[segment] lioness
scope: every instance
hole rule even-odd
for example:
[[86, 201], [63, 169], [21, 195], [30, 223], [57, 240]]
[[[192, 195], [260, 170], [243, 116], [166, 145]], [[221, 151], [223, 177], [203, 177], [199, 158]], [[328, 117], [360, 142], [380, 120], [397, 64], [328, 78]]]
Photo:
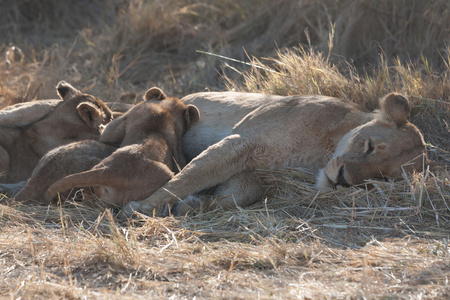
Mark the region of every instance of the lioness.
[[217, 185], [214, 196], [228, 196], [220, 200], [219, 204], [225, 208], [250, 205], [262, 196], [262, 191], [254, 169], [275, 169], [287, 167], [300, 167], [309, 169], [318, 173], [317, 188], [332, 188], [338, 185], [347, 186], [362, 183], [366, 179], [377, 177], [395, 177], [399, 175], [404, 164], [409, 163], [405, 168], [420, 168], [422, 164], [422, 155], [426, 155], [426, 147], [420, 131], [406, 120], [411, 110], [407, 99], [400, 94], [392, 93], [381, 99], [380, 109], [370, 113], [364, 112], [350, 103], [334, 98], [323, 96], [291, 96], [287, 97], [231, 92], [199, 93], [185, 98], [186, 103], [194, 103], [202, 114], [202, 120], [187, 134], [184, 146], [188, 156], [194, 156], [205, 147], [208, 147], [197, 156], [178, 174], [151, 196], [139, 202], [130, 202], [124, 210], [124, 216], [129, 216], [135, 211], [151, 214], [154, 209], [160, 209], [167, 204], [172, 205], [174, 214], [184, 214], [191, 204], [196, 202], [178, 202], [192, 194]]
[[58, 146], [72, 142], [87, 139], [98, 139], [102, 126], [110, 122], [112, 118], [112, 112], [102, 101], [91, 95], [81, 92], [66, 82], [60, 81], [55, 89], [62, 100], [45, 100], [22, 103], [7, 107], [0, 112], [0, 181], [4, 183], [25, 180], [29, 177], [41, 158], [50, 150]]
[[[120, 143], [120, 148], [94, 166], [92, 169], [64, 177], [51, 185], [45, 194], [47, 201], [52, 199], [59, 193], [77, 187], [92, 186], [95, 195], [107, 206], [120, 207], [132, 200], [139, 200], [146, 197], [173, 177], [175, 172], [186, 164], [182, 148], [181, 137], [199, 118], [199, 110], [193, 105], [188, 105], [176, 98], [169, 98], [158, 88], [150, 88], [144, 96], [145, 101], [135, 106], [122, 116], [112, 121], [105, 129], [100, 138], [100, 143], [111, 144]], [[99, 153], [98, 146], [92, 145], [95, 153]], [[20, 200], [21, 192], [16, 196]], [[150, 102], [155, 99], [160, 102]]]

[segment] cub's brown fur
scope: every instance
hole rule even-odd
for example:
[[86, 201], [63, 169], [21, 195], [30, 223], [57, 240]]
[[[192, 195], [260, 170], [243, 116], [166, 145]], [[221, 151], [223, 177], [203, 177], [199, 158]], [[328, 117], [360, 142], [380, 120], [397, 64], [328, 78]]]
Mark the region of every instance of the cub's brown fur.
[[[192, 105], [186, 105], [177, 98], [168, 98], [159, 88], [151, 88], [146, 93], [144, 97], [146, 101], [137, 105], [107, 126], [101, 136], [100, 142], [110, 144], [120, 143], [120, 148], [97, 164], [92, 169], [67, 176], [52, 184], [46, 192], [45, 197], [48, 201], [54, 198], [56, 194], [76, 187], [91, 186], [97, 197], [108, 206], [121, 206], [131, 201], [136, 201], [146, 197], [170, 179], [179, 168], [185, 166], [185, 159], [182, 151], [181, 138], [188, 128], [199, 119], [198, 109]], [[150, 100], [156, 100], [161, 102], [150, 102]]]
[[102, 101], [91, 95], [81, 92], [66, 82], [62, 81], [57, 86], [57, 91], [62, 100], [48, 100], [36, 101], [14, 105], [0, 111], [0, 181], [4, 183], [25, 180], [29, 177], [41, 158], [53, 148], [76, 141], [99, 138], [102, 126], [110, 122], [112, 118], [112, 112]]
[[39, 162], [29, 179], [24, 186], [19, 186], [20, 190], [14, 197], [15, 201], [20, 202], [26, 202], [32, 200], [42, 201], [45, 197], [45, 193], [49, 186], [55, 182], [69, 175], [91, 169], [106, 157], [112, 154], [118, 148], [100, 142], [95, 140], [85, 140], [64, 145], [56, 148], [47, 153]]

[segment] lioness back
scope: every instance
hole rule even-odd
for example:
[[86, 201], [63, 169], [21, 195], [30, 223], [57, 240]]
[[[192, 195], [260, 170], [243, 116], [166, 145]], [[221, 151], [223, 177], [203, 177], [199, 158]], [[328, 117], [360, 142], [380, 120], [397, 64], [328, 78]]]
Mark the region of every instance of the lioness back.
[[181, 100], [188, 104], [195, 105], [199, 109], [201, 116], [200, 120], [190, 128], [183, 138], [183, 148], [187, 159], [190, 160], [194, 158], [209, 146], [214, 144], [227, 136], [231, 135], [233, 129], [236, 124], [249, 113], [264, 104], [275, 101], [282, 101], [283, 97], [279, 96], [253, 93], [227, 92], [203, 92], [184, 96]]

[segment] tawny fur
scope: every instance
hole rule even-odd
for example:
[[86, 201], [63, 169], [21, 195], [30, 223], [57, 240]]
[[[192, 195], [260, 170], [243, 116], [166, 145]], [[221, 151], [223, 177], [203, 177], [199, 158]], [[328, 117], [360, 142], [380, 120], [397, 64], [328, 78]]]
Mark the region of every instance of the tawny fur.
[[177, 213], [182, 214], [190, 209], [188, 201], [178, 202], [188, 196], [217, 185], [214, 196], [224, 197], [218, 204], [226, 208], [252, 204], [262, 196], [258, 178], [255, 173], [256, 169], [276, 169], [288, 167], [302, 167], [318, 173], [317, 188], [330, 188], [340, 185], [358, 184], [369, 178], [398, 176], [403, 164], [411, 161], [416, 169], [422, 167], [422, 155], [426, 153], [425, 143], [419, 130], [407, 120], [410, 109], [407, 99], [400, 94], [391, 94], [381, 100], [380, 111], [368, 113], [343, 100], [322, 96], [295, 96], [285, 97], [257, 94], [226, 92], [217, 93], [201, 93], [188, 96], [183, 99], [186, 103], [196, 104], [203, 117], [185, 136], [183, 146], [189, 158], [195, 157], [183, 170], [151, 196], [139, 202], [132, 202], [124, 209], [124, 216], [129, 216], [135, 211], [150, 214], [156, 208], [158, 213], [166, 205], [178, 204]]
[[23, 203], [31, 200], [40, 201], [45, 200], [45, 193], [50, 186], [57, 181], [69, 175], [89, 170], [114, 152], [118, 148], [93, 140], [85, 140], [64, 145], [56, 148], [47, 153], [39, 162], [31, 176], [20, 190], [14, 197], [15, 201]]
[[50, 100], [36, 101], [18, 104], [8, 107], [0, 111], [0, 181], [4, 183], [15, 182], [28, 179], [41, 158], [49, 151], [61, 145], [76, 141], [99, 138], [102, 126], [110, 122], [112, 118], [112, 112], [102, 101], [93, 96], [81, 92], [65, 82], [60, 82], [57, 87], [57, 91], [62, 100]]
[[145, 96], [146, 101], [137, 105], [120, 117], [111, 122], [105, 129], [99, 142], [110, 144], [120, 144], [120, 148], [89, 170], [67, 176], [52, 184], [46, 192], [45, 197], [48, 201], [55, 197], [57, 193], [77, 187], [91, 186], [99, 199], [108, 206], [120, 207], [129, 201], [142, 199], [146, 197], [173, 177], [174, 173], [185, 164], [185, 159], [182, 151], [181, 138], [188, 128], [199, 119], [199, 113], [196, 107], [192, 105], [186, 105], [177, 98], [168, 98], [159, 88], [153, 88], [148, 90]]

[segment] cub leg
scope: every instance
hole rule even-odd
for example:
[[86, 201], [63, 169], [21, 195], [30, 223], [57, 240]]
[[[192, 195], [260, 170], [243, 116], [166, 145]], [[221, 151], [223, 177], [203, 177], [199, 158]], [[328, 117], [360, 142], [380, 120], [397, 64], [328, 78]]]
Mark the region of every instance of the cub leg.
[[[52, 161], [46, 164], [40, 165], [36, 168], [31, 177], [26, 183], [24, 187], [14, 197], [17, 202], [25, 202], [31, 200], [37, 200], [41, 201], [44, 200], [44, 196], [46, 191], [53, 183], [70, 174], [86, 170], [94, 166], [100, 162], [102, 158], [89, 156], [77, 156], [78, 161], [75, 161], [70, 164], [54, 165]], [[51, 199], [45, 199], [48, 204]]]
[[[91, 170], [69, 175], [52, 184], [46, 192], [45, 196], [48, 202], [55, 197], [58, 193], [78, 187], [89, 186], [93, 187], [94, 193], [107, 207], [121, 207], [129, 201], [141, 199], [148, 196], [173, 177], [173, 172], [164, 164], [160, 162], [155, 162], [147, 163], [141, 162], [141, 170], [139, 165], [132, 163], [128, 166], [131, 170], [120, 169], [118, 164], [111, 163], [110, 165], [101, 166], [104, 161]], [[137, 170], [137, 174], [129, 173]]]
[[154, 209], [162, 209], [165, 204], [172, 205], [189, 195], [214, 186], [225, 181], [234, 175], [241, 172], [249, 166], [249, 156], [254, 148], [251, 139], [241, 137], [239, 134], [234, 134], [209, 147], [193, 160], [172, 179], [148, 198], [138, 202], [130, 202], [124, 209], [122, 217], [129, 217], [136, 211], [147, 214], [151, 214]]
[[47, 189], [55, 182], [68, 175], [88, 170], [115, 151], [115, 147], [104, 145], [96, 141], [80, 141], [53, 149], [42, 158], [34, 170], [30, 178], [22, 189], [15, 197], [15, 201], [22, 202], [32, 200], [44, 200], [44, 196]]
[[[120, 183], [114, 173], [110, 168], [104, 167], [106, 168], [93, 168], [93, 169], [69, 175], [57, 181], [50, 185], [45, 193], [45, 199], [49, 202], [56, 197], [58, 193], [66, 191], [71, 189], [76, 188], [87, 186], [91, 186], [114, 185]], [[94, 191], [99, 198], [103, 195], [97, 193], [102, 191], [99, 189], [94, 189]], [[124, 181], [127, 179], [123, 179]]]

